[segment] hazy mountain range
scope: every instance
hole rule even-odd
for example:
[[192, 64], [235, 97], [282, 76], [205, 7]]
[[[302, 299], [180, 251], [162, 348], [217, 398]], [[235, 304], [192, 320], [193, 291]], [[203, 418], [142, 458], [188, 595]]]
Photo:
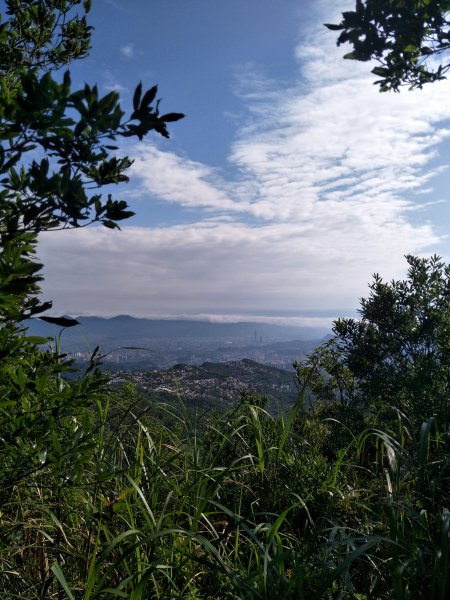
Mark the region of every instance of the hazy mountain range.
[[[99, 343], [107, 340], [116, 343], [134, 343], [139, 340], [171, 340], [176, 339], [230, 341], [252, 342], [261, 340], [265, 342], [319, 339], [329, 333], [329, 329], [322, 327], [303, 327], [249, 322], [227, 323], [187, 320], [157, 320], [141, 318], [136, 318], [126, 315], [121, 315], [112, 318], [90, 317], [75, 317], [81, 324], [64, 331], [64, 337], [66, 341], [72, 343], [76, 341], [82, 343], [91, 338], [93, 343]], [[32, 335], [55, 336], [61, 328], [38, 319], [32, 319], [26, 323]]]
[[[34, 318], [26, 323], [30, 335], [54, 338], [61, 332], [61, 347], [63, 351], [77, 355], [77, 359], [86, 359], [97, 345], [103, 353], [109, 353], [106, 361], [116, 364], [118, 368], [126, 367], [135, 368], [167, 368], [177, 363], [200, 364], [206, 361], [222, 362], [247, 358], [281, 367], [292, 365], [293, 360], [300, 360], [310, 351], [331, 331], [323, 327], [304, 327], [248, 322], [228, 323], [182, 320], [153, 320], [123, 315], [111, 318], [89, 317], [76, 317], [80, 324], [62, 331], [61, 327]], [[132, 350], [128, 347], [140, 348]]]

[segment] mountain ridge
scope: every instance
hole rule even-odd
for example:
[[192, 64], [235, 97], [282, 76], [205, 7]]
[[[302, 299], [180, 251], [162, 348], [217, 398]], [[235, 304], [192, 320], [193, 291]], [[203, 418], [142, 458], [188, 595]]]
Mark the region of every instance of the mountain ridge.
[[[309, 327], [245, 321], [229, 323], [181, 319], [150, 319], [133, 317], [129, 315], [118, 315], [113, 317], [80, 316], [75, 318], [81, 325], [65, 330], [64, 334], [65, 338], [72, 338], [79, 337], [83, 333], [99, 334], [105, 337], [119, 337], [123, 336], [134, 339], [143, 337], [170, 338], [196, 337], [210, 339], [217, 339], [230, 337], [258, 341], [262, 338], [264, 342], [277, 341], [290, 341], [296, 339], [304, 341], [320, 339], [330, 332], [330, 328], [322, 327]], [[45, 335], [52, 336], [57, 334], [62, 328], [36, 318], [24, 322], [32, 335]]]

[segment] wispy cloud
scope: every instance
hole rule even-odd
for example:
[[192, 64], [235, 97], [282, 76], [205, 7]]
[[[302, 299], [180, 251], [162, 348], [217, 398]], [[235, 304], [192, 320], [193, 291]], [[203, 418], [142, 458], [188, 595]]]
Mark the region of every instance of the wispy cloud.
[[120, 48], [120, 51], [123, 56], [128, 59], [131, 59], [135, 57], [135, 50], [133, 44], [126, 44]]
[[104, 72], [104, 80], [103, 87], [106, 92], [114, 91], [118, 92], [122, 94], [129, 91], [128, 89], [120, 83], [116, 77], [109, 71]]
[[341, 59], [326, 33], [321, 48], [299, 48], [297, 53], [302, 59], [301, 79], [298, 85], [287, 90], [280, 90], [275, 103], [272, 89], [266, 102], [260, 88], [248, 96], [251, 125], [244, 130], [232, 149], [231, 159], [237, 167], [256, 183], [259, 195], [259, 203], [267, 218], [314, 222], [325, 217], [348, 213], [363, 220], [370, 218], [372, 222], [405, 222], [405, 210], [416, 202], [413, 192], [420, 189], [436, 174], [427, 166], [436, 153], [439, 145], [450, 133], [440, 122], [450, 117], [450, 109], [446, 100], [450, 90], [448, 81], [414, 94], [387, 95], [376, 93], [371, 76], [361, 73], [361, 66], [346, 62], [347, 71], [334, 67]]
[[150, 194], [164, 200], [186, 206], [208, 208], [223, 211], [237, 209], [233, 201], [224, 190], [226, 184], [214, 169], [208, 166], [177, 155], [171, 152], [162, 151], [152, 144], [136, 148], [134, 152], [134, 163], [130, 171], [131, 175], [135, 181], [140, 180], [140, 192], [143, 197]]
[[123, 12], [127, 12], [127, 8], [126, 5], [118, 0], [104, 0], [102, 1], [109, 5], [113, 7], [119, 11]]

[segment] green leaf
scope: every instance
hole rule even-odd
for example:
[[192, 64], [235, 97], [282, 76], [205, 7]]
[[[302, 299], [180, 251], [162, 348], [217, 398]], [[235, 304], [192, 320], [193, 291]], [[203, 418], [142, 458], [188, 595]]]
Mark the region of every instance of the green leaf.
[[64, 590], [69, 600], [75, 600], [75, 598], [71, 591], [69, 587], [66, 579], [59, 564], [56, 562], [51, 568], [51, 569], [58, 581]]
[[372, 73], [378, 76], [383, 77], [387, 77], [390, 73], [389, 69], [381, 67], [376, 67], [372, 69]]
[[31, 336], [26, 336], [26, 341], [32, 344], [38, 345], [45, 344], [51, 341], [52, 339], [51, 337]]

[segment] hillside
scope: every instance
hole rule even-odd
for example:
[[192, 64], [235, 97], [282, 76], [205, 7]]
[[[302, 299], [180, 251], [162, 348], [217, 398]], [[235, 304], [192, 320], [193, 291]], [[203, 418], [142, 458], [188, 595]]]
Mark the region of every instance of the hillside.
[[180, 399], [190, 408], [213, 409], [223, 409], [228, 408], [239, 400], [243, 392], [264, 395], [267, 399], [267, 409], [274, 414], [285, 410], [297, 400], [297, 390], [292, 372], [264, 365], [247, 359], [223, 363], [215, 363], [207, 362], [200, 366], [180, 364], [166, 370], [143, 372], [126, 372], [118, 374], [114, 380], [115, 384], [122, 384], [125, 379], [136, 383], [143, 396], [154, 401], [175, 402]]

